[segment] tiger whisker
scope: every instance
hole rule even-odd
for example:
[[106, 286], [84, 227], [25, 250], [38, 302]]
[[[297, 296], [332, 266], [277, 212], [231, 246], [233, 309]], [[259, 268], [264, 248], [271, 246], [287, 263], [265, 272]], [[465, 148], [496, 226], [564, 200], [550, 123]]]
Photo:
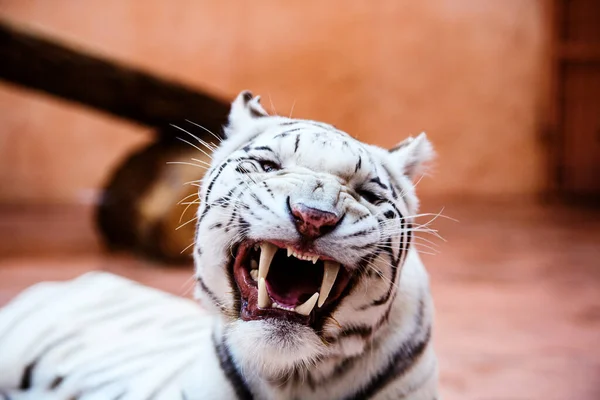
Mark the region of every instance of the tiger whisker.
[[197, 167], [201, 169], [207, 170], [210, 169], [205, 166], [187, 162], [183, 162], [171, 161], [172, 162], [167, 162], [165, 163], [171, 165], [173, 164], [186, 165], [194, 167]]
[[184, 297], [188, 294], [191, 289], [193, 289], [194, 285], [193, 284], [195, 280], [195, 279], [194, 275], [192, 275], [181, 285], [180, 290], [180, 291], [184, 289], [184, 287], [190, 285], [188, 284], [192, 283], [192, 287], [187, 289], [186, 290], [181, 296]]
[[[408, 246], [415, 246], [415, 249], [417, 246], [422, 247], [428, 249], [432, 251], [436, 254], [440, 254], [439, 250], [425, 244], [421, 243], [412, 243]], [[391, 249], [393, 250], [400, 249], [400, 251], [406, 250], [406, 249], [399, 246], [398, 247], [382, 244], [384, 245], [378, 245], [375, 247], [382, 249]], [[419, 248], [417, 250], [420, 252]]]
[[184, 226], [185, 226], [191, 222], [192, 222], [198, 219], [198, 216], [195, 216], [195, 217], [182, 224], [175, 228], [175, 230], [178, 230]]
[[188, 141], [180, 137], [177, 137], [177, 139], [183, 142], [200, 151], [203, 151], [200, 148]]
[[185, 253], [189, 248], [195, 245], [195, 241], [196, 240], [192, 241], [192, 243], [185, 247], [180, 253], [181, 254]]
[[272, 113], [277, 116], [279, 115], [273, 103], [270, 93], [268, 93], [268, 95], [270, 103]]
[[194, 158], [191, 158], [191, 160], [202, 164], [205, 165], [210, 168], [210, 163], [205, 162], [205, 161]]
[[194, 204], [200, 204], [200, 201], [196, 202], [191, 202], [188, 204], [187, 205], [181, 214], [182, 215], [180, 217], [178, 222], [180, 225], [183, 218], [183, 217], [191, 206]]
[[190, 120], [186, 119], [185, 121], [194, 125], [204, 130], [210, 134], [214, 137], [220, 142], [224, 141], [223, 140], [223, 139], [208, 129], [201, 125]]
[[[181, 185], [199, 184], [201, 184], [203, 181], [203, 179], [197, 179], [199, 180], [194, 180], [185, 182]], [[197, 193], [193, 193], [196, 194], [197, 196]]]
[[[186, 130], [180, 127], [173, 124], [170, 125], [172, 126], [183, 131], [191, 136], [204, 146], [209, 150], [212, 152], [214, 152], [218, 146], [213, 143], [210, 143], [205, 141], [197, 136]], [[192, 145], [194, 147], [202, 152], [204, 152], [204, 151], [197, 147]], [[189, 142], [187, 143], [191, 145]]]
[[187, 196], [180, 200], [177, 204], [182, 204], [180, 203], [184, 201], [185, 200], [186, 200], [190, 197], [194, 196], [198, 196], [198, 193], [196, 192], [194, 193], [193, 193]]
[[[200, 143], [205, 145], [210, 151], [214, 150], [203, 141], [192, 134], [186, 130], [176, 125], [172, 124], [170, 124], [171, 126], [180, 130], [196, 138]], [[209, 158], [212, 159], [212, 156], [205, 151], [199, 148], [197, 149], [199, 150]]]

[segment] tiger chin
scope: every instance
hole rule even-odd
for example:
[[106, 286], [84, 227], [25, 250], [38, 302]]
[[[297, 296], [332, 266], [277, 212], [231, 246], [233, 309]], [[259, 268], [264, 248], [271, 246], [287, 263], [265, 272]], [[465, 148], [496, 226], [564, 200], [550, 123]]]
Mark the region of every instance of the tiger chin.
[[415, 229], [413, 219], [419, 209], [413, 181], [433, 155], [432, 147], [424, 134], [406, 140], [390, 150], [362, 143], [329, 124], [269, 115], [260, 104], [260, 99], [245, 90], [233, 102], [224, 139], [212, 156], [212, 162], [201, 187], [194, 255], [198, 296], [203, 306], [218, 316], [212, 339], [223, 371], [238, 397], [262, 399], [438, 399], [436, 360], [431, 343], [433, 308], [426, 271], [412, 243]]

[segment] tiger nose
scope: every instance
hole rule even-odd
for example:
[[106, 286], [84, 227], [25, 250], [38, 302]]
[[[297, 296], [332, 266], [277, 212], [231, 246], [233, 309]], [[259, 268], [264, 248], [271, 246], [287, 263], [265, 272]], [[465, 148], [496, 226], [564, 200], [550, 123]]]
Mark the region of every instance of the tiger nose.
[[310, 239], [315, 239], [332, 231], [341, 220], [341, 216], [329, 211], [325, 211], [320, 209], [307, 206], [302, 203], [298, 203], [291, 205], [291, 212], [293, 216], [297, 231], [303, 236]]

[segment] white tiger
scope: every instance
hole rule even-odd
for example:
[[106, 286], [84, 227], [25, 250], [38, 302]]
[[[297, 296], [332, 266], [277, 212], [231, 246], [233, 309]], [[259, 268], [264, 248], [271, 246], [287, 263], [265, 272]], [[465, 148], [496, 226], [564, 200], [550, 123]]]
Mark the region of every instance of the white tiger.
[[389, 399], [437, 400], [437, 364], [431, 342], [433, 311], [427, 274], [411, 241], [418, 204], [412, 180], [434, 153], [424, 134], [405, 141], [390, 151], [359, 142], [333, 126], [317, 122], [268, 115], [254, 96], [245, 91], [233, 102], [224, 139], [217, 150], [201, 187], [194, 255], [198, 295], [203, 309], [190, 302], [106, 273], [91, 273], [70, 282], [40, 284], [29, 289], [0, 312], [0, 398], [19, 399]]

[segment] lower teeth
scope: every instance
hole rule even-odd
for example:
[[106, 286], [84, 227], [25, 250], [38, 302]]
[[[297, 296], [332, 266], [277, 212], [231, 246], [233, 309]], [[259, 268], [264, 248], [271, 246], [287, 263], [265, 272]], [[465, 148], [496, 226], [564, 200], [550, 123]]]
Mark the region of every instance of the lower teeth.
[[294, 307], [289, 307], [281, 305], [275, 302], [273, 302], [272, 307], [288, 311], [294, 311]]

